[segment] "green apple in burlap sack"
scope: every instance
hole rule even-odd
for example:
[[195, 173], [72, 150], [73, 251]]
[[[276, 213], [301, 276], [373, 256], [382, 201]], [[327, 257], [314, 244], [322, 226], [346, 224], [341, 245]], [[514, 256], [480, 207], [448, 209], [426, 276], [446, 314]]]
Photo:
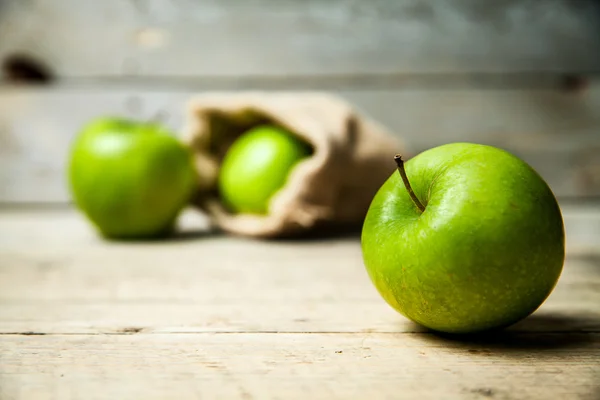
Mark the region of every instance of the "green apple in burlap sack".
[[225, 204], [233, 211], [237, 213], [267, 214], [271, 198], [284, 186], [291, 171], [298, 163], [310, 155], [311, 151], [310, 146], [282, 128], [272, 125], [261, 125], [249, 130], [240, 136], [229, 148], [222, 162], [218, 182], [219, 191]]

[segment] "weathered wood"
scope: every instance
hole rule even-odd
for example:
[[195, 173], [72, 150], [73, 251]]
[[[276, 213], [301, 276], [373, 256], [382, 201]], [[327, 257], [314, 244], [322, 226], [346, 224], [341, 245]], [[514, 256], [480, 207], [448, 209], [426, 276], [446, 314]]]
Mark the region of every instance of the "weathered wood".
[[[352, 238], [312, 242], [264, 242], [208, 235], [204, 220], [190, 211], [182, 220], [182, 239], [160, 244], [138, 244], [107, 243], [99, 239], [78, 213], [70, 211], [35, 212], [29, 211], [0, 213], [0, 333], [22, 332], [69, 333], [117, 333], [133, 328], [151, 332], [412, 332], [420, 330], [390, 309], [373, 288], [363, 266], [358, 238]], [[600, 332], [600, 260], [583, 246], [584, 253], [577, 253], [579, 234], [568, 241], [569, 257], [559, 284], [531, 324], [517, 326], [516, 330], [541, 331], [571, 330]], [[600, 228], [600, 209], [596, 208], [595, 220], [589, 216], [583, 221], [570, 219], [571, 212], [565, 212], [568, 233], [579, 232], [590, 234], [589, 228]], [[598, 240], [599, 231], [589, 240]], [[551, 323], [540, 327], [539, 320]]]
[[[390, 128], [392, 132], [405, 140], [414, 154], [430, 147], [454, 141], [471, 141], [495, 145], [510, 150], [533, 165], [548, 182], [559, 197], [585, 197], [600, 196], [600, 137], [597, 133], [600, 126], [600, 116], [596, 111], [600, 106], [600, 85], [596, 81], [587, 91], [577, 94], [546, 90], [377, 90], [341, 90], [336, 92], [358, 108]], [[15, 89], [5, 88], [0, 90], [0, 202], [67, 202], [69, 197], [65, 180], [66, 161], [71, 140], [84, 123], [98, 115], [115, 114], [147, 119], [161, 114], [168, 126], [179, 132], [183, 124], [185, 105], [196, 89], [161, 90], [145, 89], [139, 87], [104, 89], [79, 87], [56, 89]]]
[[375, 73], [422, 73], [480, 71], [587, 71], [600, 69], [597, 8], [593, 0], [538, 2], [507, 0], [485, 3], [461, 0], [426, 2], [419, 0], [373, 0], [368, 2], [335, 0], [285, 1], [272, 0], [244, 1], [237, 0], [192, 2], [185, 0], [170, 1], [120, 0], [91, 1], [67, 0], [48, 2], [40, 0], [4, 0], [0, 9], [0, 58], [18, 52], [28, 52], [39, 58], [62, 77], [117, 76], [188, 76], [293, 75]]
[[106, 242], [99, 239], [78, 213], [71, 210], [0, 210], [0, 399], [195, 399], [199, 398], [266, 399], [399, 398], [414, 399], [597, 399], [600, 392], [600, 260], [597, 249], [576, 245], [579, 239], [590, 235], [588, 244], [599, 238], [600, 212], [597, 207], [564, 210], [569, 238], [567, 263], [557, 288], [537, 313], [500, 334], [477, 338], [445, 338], [422, 330], [392, 311], [375, 292], [362, 266], [358, 238], [305, 241], [266, 242], [210, 235], [205, 219], [191, 211], [182, 217], [180, 238], [171, 241], [147, 243]]
[[422, 334], [365, 334], [188, 334], [104, 336], [100, 335], [0, 336], [0, 393], [3, 399], [183, 399], [219, 398], [236, 399], [397, 399], [579, 399], [594, 400], [600, 392], [600, 334], [531, 334], [508, 336], [499, 342], [460, 342]]
[[[275, 300], [256, 299], [250, 295], [245, 299], [233, 298], [226, 300], [218, 298], [212, 301], [194, 299], [174, 301], [160, 299], [122, 300], [117, 299], [110, 301], [94, 299], [78, 300], [73, 299], [43, 301], [38, 299], [10, 301], [2, 300], [0, 307], [0, 334], [121, 334], [142, 332], [147, 334], [186, 333], [295, 333], [311, 332], [322, 333], [411, 333], [424, 332], [423, 328], [412, 323], [391, 309], [377, 295], [365, 300], [341, 299], [334, 301], [310, 299], [304, 300], [279, 298]], [[581, 282], [570, 284], [563, 281], [541, 309], [527, 319], [509, 328], [510, 332], [535, 332], [540, 333], [575, 332], [600, 333], [600, 312], [597, 308], [600, 298], [597, 292], [598, 278], [591, 283]], [[199, 286], [199, 290], [207, 290], [207, 284]], [[371, 291], [366, 283], [362, 290]], [[262, 291], [270, 289], [261, 286]], [[572, 262], [566, 266], [572, 268]]]

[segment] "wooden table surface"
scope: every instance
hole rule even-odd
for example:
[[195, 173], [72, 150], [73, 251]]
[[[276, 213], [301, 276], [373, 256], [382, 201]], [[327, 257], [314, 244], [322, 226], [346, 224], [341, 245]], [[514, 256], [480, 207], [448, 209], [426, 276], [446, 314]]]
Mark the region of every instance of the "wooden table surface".
[[0, 399], [273, 399], [600, 399], [600, 256], [595, 245], [600, 237], [600, 212], [566, 212], [568, 254], [564, 272], [554, 293], [535, 314], [500, 334], [459, 340], [441, 337], [417, 327], [386, 306], [371, 284], [362, 264], [359, 240], [355, 237], [327, 240], [266, 242], [212, 235], [203, 230], [204, 221], [194, 213], [185, 215], [182, 235], [172, 241], [148, 243], [110, 243], [100, 240], [73, 210], [12, 210], [0, 211]]

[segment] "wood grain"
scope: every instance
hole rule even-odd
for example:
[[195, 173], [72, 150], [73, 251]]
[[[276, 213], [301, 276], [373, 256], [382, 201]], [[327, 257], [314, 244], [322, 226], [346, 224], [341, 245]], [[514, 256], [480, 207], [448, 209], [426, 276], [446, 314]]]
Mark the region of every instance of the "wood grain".
[[[600, 399], [600, 210], [597, 202], [584, 207], [571, 201], [600, 197], [599, 80], [576, 77], [600, 72], [598, 3], [592, 0], [539, 2], [504, 0], [491, 3], [462, 0], [439, 2], [376, 0], [241, 1], [137, 0], [78, 1], [0, 0], [0, 62], [24, 52], [48, 67], [58, 78], [59, 85], [33, 88], [0, 83], [0, 315], [0, 399], [293, 399]], [[327, 90], [342, 96], [405, 140], [413, 153], [451, 141], [472, 141], [500, 146], [524, 158], [540, 172], [561, 200], [566, 225], [568, 257], [558, 287], [535, 314], [497, 335], [461, 339], [438, 336], [409, 322], [387, 306], [373, 288], [363, 267], [358, 237], [305, 241], [257, 241], [214, 235], [203, 216], [189, 209], [181, 220], [181, 233], [171, 241], [148, 243], [102, 242], [78, 213], [69, 209], [41, 210], [10, 208], [6, 205], [68, 204], [65, 169], [70, 142], [83, 124], [97, 115], [116, 114], [143, 119], [161, 117], [177, 134], [182, 128], [184, 103], [195, 93], [218, 90]]]
[[195, 334], [93, 336], [0, 336], [0, 375], [3, 399], [139, 399], [190, 399], [213, 398], [244, 399], [363, 399], [368, 397], [414, 399], [547, 399], [552, 398], [595, 399], [599, 389], [598, 373], [600, 369], [600, 337], [596, 334], [572, 334], [567, 337], [555, 334], [517, 335], [504, 338], [501, 342], [459, 342], [423, 334]]
[[[98, 334], [113, 335], [134, 333], [155, 334], [184, 333], [399, 333], [419, 333], [425, 331], [399, 315], [374, 295], [367, 300], [348, 300], [342, 298], [334, 302], [314, 299], [289, 300], [282, 296], [278, 300], [267, 301], [250, 296], [240, 300], [234, 296], [226, 301], [218, 298], [211, 302], [194, 299], [177, 301], [158, 299], [123, 300], [73, 299], [42, 301], [38, 299], [11, 301], [2, 300], [0, 308], [0, 335], [78, 335]], [[600, 296], [592, 290], [598, 287], [598, 278], [591, 283], [568, 284], [563, 281], [541, 309], [524, 321], [511, 327], [509, 332], [548, 333], [600, 333], [600, 311], [596, 310]], [[571, 295], [575, 291], [583, 291], [579, 296]], [[207, 290], [204, 284], [199, 289]], [[269, 290], [263, 286], [258, 290]], [[566, 266], [572, 268], [572, 262]], [[365, 285], [364, 290], [371, 289]]]
[[560, 282], [546, 303], [532, 316], [496, 335], [460, 339], [440, 336], [420, 329], [391, 310], [373, 289], [362, 266], [358, 237], [310, 241], [257, 241], [212, 235], [204, 218], [191, 210], [182, 217], [179, 237], [173, 241], [146, 243], [122, 243], [101, 241], [77, 212], [66, 210], [3, 209], [0, 213], [0, 398], [8, 400], [77, 399], [195, 399], [204, 398], [261, 399], [295, 398], [336, 399], [392, 398], [413, 399], [597, 399], [600, 392], [600, 264], [597, 249], [575, 245], [600, 225], [600, 211], [596, 208], [564, 210], [568, 232], [580, 232], [568, 241], [568, 258]]
[[483, 6], [478, 2], [459, 0], [439, 2], [377, 0], [367, 2], [334, 0], [286, 1], [262, 0], [249, 2], [236, 0], [192, 2], [185, 0], [160, 1], [132, 0], [80, 1], [4, 0], [0, 9], [0, 58], [16, 53], [28, 52], [50, 66], [60, 77], [187, 76], [232, 76], [259, 75], [274, 76], [371, 73], [425, 73], [479, 71], [587, 71], [600, 69], [600, 56], [596, 50], [598, 45], [596, 4], [591, 0], [554, 0], [550, 4], [517, 0], [504, 0]]
[[[413, 154], [440, 144], [457, 141], [470, 141], [494, 145], [509, 150], [529, 162], [549, 183], [558, 196], [580, 198], [600, 196], [600, 164], [597, 155], [600, 150], [600, 137], [597, 133], [600, 123], [600, 115], [595, 111], [600, 105], [600, 85], [595, 81], [587, 91], [576, 94], [547, 89], [480, 90], [340, 90], [335, 92], [366, 114], [387, 126], [392, 133], [405, 140]], [[52, 89], [0, 89], [0, 202], [65, 203], [70, 199], [65, 180], [67, 156], [71, 141], [84, 123], [99, 115], [122, 115], [134, 118], [149, 119], [159, 116], [177, 133], [184, 124], [184, 108], [190, 97], [204, 89], [155, 89], [132, 86], [101, 89], [83, 86]]]
[[[100, 240], [80, 216], [72, 211], [6, 211], [0, 214], [0, 333], [38, 332], [64, 334], [121, 333], [134, 328], [147, 333], [190, 332], [412, 332], [420, 330], [390, 309], [375, 291], [364, 270], [358, 237], [304, 242], [265, 242], [209, 235], [204, 219], [191, 211], [182, 218], [180, 239], [164, 243], [108, 243]], [[568, 241], [569, 256], [558, 286], [533, 320], [514, 329], [528, 331], [577, 331], [600, 332], [600, 261], [596, 253], [577, 245], [579, 235]], [[596, 218], [572, 219], [569, 210], [565, 211], [568, 234], [575, 232], [590, 233], [588, 227], [600, 227], [600, 213], [596, 207]]]

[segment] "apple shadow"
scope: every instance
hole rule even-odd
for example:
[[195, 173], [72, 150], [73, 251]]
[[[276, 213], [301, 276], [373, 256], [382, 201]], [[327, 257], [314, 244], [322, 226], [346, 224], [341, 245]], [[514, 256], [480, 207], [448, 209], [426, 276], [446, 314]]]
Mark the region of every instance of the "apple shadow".
[[187, 230], [174, 232], [173, 234], [164, 238], [163, 241], [170, 242], [191, 241], [201, 239], [220, 237], [224, 236], [224, 233], [215, 229], [200, 229], [198, 230]]
[[[475, 359], [479, 359], [486, 363], [493, 362], [525, 363], [550, 361], [555, 362], [564, 358], [566, 362], [570, 362], [581, 357], [589, 357], [589, 352], [597, 349], [600, 330], [600, 316], [593, 317], [580, 315], [534, 314], [505, 330], [471, 335], [450, 335], [429, 331], [425, 334], [421, 334], [423, 339], [437, 347], [447, 348], [454, 354]], [[590, 385], [585, 398], [600, 399], [600, 370], [596, 370], [586, 381]], [[503, 387], [479, 387], [470, 391], [483, 397], [494, 397], [495, 392], [502, 393]], [[590, 364], [589, 360], [580, 362]]]
[[343, 239], [353, 239], [360, 240], [361, 232], [362, 227], [354, 224], [353, 225], [349, 225], [325, 227], [318, 227], [302, 232], [286, 236], [285, 235], [270, 239], [273, 242], [280, 242], [284, 243], [299, 242], [333, 241]]
[[534, 314], [514, 325], [503, 330], [467, 335], [449, 334], [432, 331], [428, 331], [424, 338], [430, 341], [456, 348], [463, 348], [469, 353], [476, 355], [491, 355], [496, 354], [511, 355], [519, 357], [527, 353], [535, 352], [539, 355], [543, 355], [544, 351], [555, 349], [576, 348], [584, 348], [596, 345], [598, 341], [597, 337], [600, 332], [600, 317], [585, 316], [581, 315]]
[[131, 237], [121, 238], [103, 237], [103, 239], [109, 243], [120, 244], [143, 245], [154, 245], [167, 244], [175, 242], [191, 241], [219, 237], [224, 235], [223, 233], [217, 230], [207, 229], [195, 229], [193, 230], [177, 230], [172, 232], [159, 235], [152, 237]]

